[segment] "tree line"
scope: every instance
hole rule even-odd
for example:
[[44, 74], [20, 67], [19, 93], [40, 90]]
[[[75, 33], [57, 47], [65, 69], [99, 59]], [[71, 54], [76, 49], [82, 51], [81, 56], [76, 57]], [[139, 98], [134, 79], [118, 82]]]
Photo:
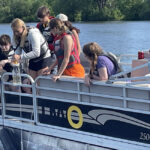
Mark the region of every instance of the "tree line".
[[54, 16], [60, 13], [64, 13], [68, 16], [70, 21], [102, 21], [123, 20], [150, 20], [150, 0], [0, 0], [0, 22], [3, 23], [7, 23], [11, 22], [14, 18], [20, 18], [27, 22], [33, 22], [39, 20], [36, 16], [36, 12], [39, 7], [45, 5], [43, 6], [47, 6], [50, 10], [51, 15]]

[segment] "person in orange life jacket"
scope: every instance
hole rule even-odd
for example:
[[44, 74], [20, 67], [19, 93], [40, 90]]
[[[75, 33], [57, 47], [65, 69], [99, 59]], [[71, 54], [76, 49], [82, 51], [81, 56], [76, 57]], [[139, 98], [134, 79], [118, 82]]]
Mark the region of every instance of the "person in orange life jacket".
[[56, 76], [55, 74], [52, 78], [54, 82], [61, 77], [61, 75], [73, 76], [74, 77], [84, 78], [85, 74], [84, 68], [83, 67], [80, 63], [80, 60], [77, 49], [75, 37], [71, 34], [72, 33], [68, 34], [68, 30], [66, 26], [64, 24], [60, 19], [55, 18], [50, 21], [49, 25], [51, 29], [51, 33], [55, 36], [56, 36], [55, 41], [55, 52], [57, 59], [57, 60], [54, 64], [50, 66], [49, 70], [51, 70], [54, 66], [58, 64], [58, 72]]
[[77, 47], [79, 55], [80, 55], [81, 49], [80, 41], [79, 38], [78, 33], [79, 35], [80, 31], [78, 28], [74, 27], [70, 21], [68, 21], [68, 17], [64, 14], [59, 14], [55, 17], [57, 18], [64, 22], [65, 26], [67, 26], [70, 31], [74, 34], [77, 44]]
[[[50, 17], [50, 12], [48, 8], [44, 6], [40, 7], [39, 7], [37, 11], [37, 17], [38, 17], [40, 21], [37, 25], [36, 27], [40, 30], [43, 35], [48, 43], [49, 48], [51, 52], [52, 63], [55, 62], [56, 58], [56, 55], [54, 53], [54, 44], [53, 46], [54, 39], [54, 35], [50, 33], [49, 23], [51, 20], [52, 19], [55, 17], [51, 16]], [[57, 65], [51, 72], [51, 74], [56, 74], [57, 72]]]

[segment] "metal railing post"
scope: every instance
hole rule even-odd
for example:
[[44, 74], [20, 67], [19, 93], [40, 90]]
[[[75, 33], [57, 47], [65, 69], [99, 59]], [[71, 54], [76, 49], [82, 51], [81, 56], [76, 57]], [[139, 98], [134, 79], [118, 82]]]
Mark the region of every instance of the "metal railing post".
[[34, 117], [34, 121], [36, 125], [38, 121], [37, 108], [37, 104], [36, 93], [37, 95], [36, 90], [36, 82], [34, 82], [32, 86], [32, 91], [33, 99], [33, 103]]
[[1, 94], [2, 108], [2, 116], [3, 122], [4, 124], [5, 114], [6, 114], [5, 109], [6, 111], [5, 106], [5, 100], [4, 95], [5, 97], [4, 92], [4, 85], [2, 80], [1, 83]]
[[80, 84], [81, 83], [77, 82], [77, 86], [78, 94], [78, 101], [80, 102], [81, 101], [80, 88]]
[[123, 102], [124, 108], [128, 108], [127, 107], [126, 94], [126, 89], [127, 88], [123, 87]]

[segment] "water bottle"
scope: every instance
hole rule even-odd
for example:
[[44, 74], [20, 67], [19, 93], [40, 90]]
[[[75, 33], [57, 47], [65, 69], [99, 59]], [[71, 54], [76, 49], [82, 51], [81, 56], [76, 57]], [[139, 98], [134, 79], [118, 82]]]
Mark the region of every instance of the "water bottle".
[[13, 78], [13, 84], [16, 85], [21, 84], [21, 78], [20, 71], [20, 67], [19, 63], [14, 63], [13, 66], [12, 74]]

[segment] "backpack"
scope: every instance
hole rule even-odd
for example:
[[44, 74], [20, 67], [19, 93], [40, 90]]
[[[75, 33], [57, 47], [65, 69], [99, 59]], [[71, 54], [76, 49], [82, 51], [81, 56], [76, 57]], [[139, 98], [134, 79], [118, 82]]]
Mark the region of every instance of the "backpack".
[[113, 63], [116, 69], [116, 73], [118, 73], [122, 72], [122, 68], [118, 61], [117, 56], [114, 54], [110, 52], [104, 52], [106, 53], [102, 54], [102, 56], [105, 56], [109, 58]]

